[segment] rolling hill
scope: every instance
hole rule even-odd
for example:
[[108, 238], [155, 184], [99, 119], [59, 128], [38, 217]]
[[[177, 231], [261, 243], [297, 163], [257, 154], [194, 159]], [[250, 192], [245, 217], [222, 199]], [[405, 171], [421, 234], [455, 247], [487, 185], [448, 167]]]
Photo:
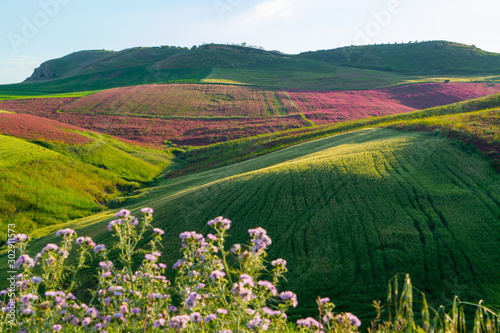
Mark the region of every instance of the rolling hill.
[[[155, 210], [155, 225], [166, 230], [162, 260], [170, 266], [176, 261], [180, 244], [177, 236], [184, 230], [208, 231], [205, 221], [220, 215], [233, 219], [231, 242], [244, 241], [247, 228], [260, 226], [267, 229], [274, 242], [270, 249], [270, 258], [283, 257], [289, 262], [288, 282], [283, 288], [298, 291], [301, 314], [314, 313], [316, 296], [330, 297], [340, 309], [354, 312], [363, 317], [371, 317], [370, 302], [374, 299], [384, 299], [387, 280], [399, 272], [409, 272], [416, 287], [426, 292], [433, 302], [447, 302], [452, 295], [459, 295], [463, 299], [475, 300], [486, 295], [486, 302], [498, 302], [500, 295], [497, 288], [500, 272], [488, 264], [500, 260], [499, 244], [500, 177], [480, 155], [467, 153], [448, 139], [430, 134], [405, 132], [386, 129], [367, 129], [309, 142], [227, 167], [163, 181], [158, 187], [144, 191], [128, 209], [151, 205]], [[106, 212], [64, 225], [64, 227], [82, 226], [78, 233], [92, 236], [99, 242], [108, 242], [106, 226], [113, 212]], [[48, 236], [34, 242], [34, 249], [40, 248], [54, 236]], [[56, 229], [52, 227], [34, 232], [35, 237]]]
[[480, 80], [498, 81], [500, 55], [483, 51], [471, 46], [441, 41], [410, 44], [355, 46], [330, 50], [314, 51], [293, 55], [236, 45], [208, 44], [186, 48], [170, 46], [152, 47], [139, 47], [118, 51], [93, 50], [76, 52], [66, 56], [45, 62], [22, 84], [0, 85], [0, 96], [9, 94], [28, 95], [90, 91], [135, 85], [161, 83], [216, 83], [250, 85], [270, 89], [301, 89], [320, 90], [343, 89], [371, 89], [409, 82], [431, 82], [446, 79], [435, 75], [452, 75], [451, 79]]
[[90, 215], [104, 209], [109, 201], [140, 187], [140, 183], [149, 182], [161, 173], [171, 162], [172, 156], [165, 152], [140, 146], [79, 128], [36, 116], [0, 112], [0, 241], [6, 241], [6, 226], [12, 223], [17, 225], [20, 232], [31, 232], [38, 228]]
[[[219, 143], [201, 147], [195, 147], [187, 151], [183, 157], [187, 162], [182, 169], [174, 171], [175, 175], [229, 165], [259, 156], [304, 142], [354, 130], [378, 126], [395, 126], [396, 128], [409, 125], [413, 120], [418, 124], [415, 128], [425, 127], [417, 123], [422, 119], [424, 124], [427, 119], [442, 116], [446, 124], [446, 116], [458, 115], [480, 111], [500, 109], [500, 94], [489, 96], [439, 107], [399, 114], [380, 117], [375, 117], [351, 121], [346, 121], [335, 124], [320, 125], [316, 127], [299, 129], [267, 134], [226, 142]], [[475, 141], [482, 140], [480, 135], [476, 135], [476, 131], [470, 131]], [[471, 125], [463, 125], [455, 128], [460, 132]], [[464, 138], [468, 133], [462, 133], [459, 138]], [[439, 126], [441, 122], [440, 120], [434, 123]]]
[[[410, 273], [415, 286], [426, 293], [432, 304], [450, 303], [454, 294], [465, 300], [500, 303], [500, 269], [494, 263], [500, 262], [500, 175], [490, 161], [500, 161], [499, 86], [485, 79], [487, 73], [496, 73], [498, 55], [446, 41], [397, 45], [377, 45], [291, 55], [240, 46], [209, 44], [190, 49], [174, 47], [136, 48], [120, 51], [82, 51], [43, 64], [27, 82], [0, 87], [0, 126], [0, 239], [5, 238], [5, 227], [9, 222], [18, 226], [17, 232], [29, 232], [34, 239], [30, 250], [33, 255], [56, 238], [54, 232], [64, 227], [77, 228], [79, 235], [93, 237], [96, 242], [111, 245], [107, 224], [118, 209], [130, 209], [135, 213], [144, 206], [155, 208], [154, 225], [165, 230], [161, 261], [170, 267], [179, 257], [179, 234], [185, 230], [210, 231], [205, 222], [219, 215], [232, 219], [230, 244], [245, 241], [248, 228], [265, 227], [273, 241], [268, 258], [282, 257], [288, 261], [287, 282], [280, 287], [298, 292], [299, 306], [291, 315], [316, 315], [316, 296], [331, 298], [340, 311], [354, 312], [364, 320], [373, 318], [372, 299], [385, 300], [387, 281], [400, 271]], [[78, 277], [84, 286], [92, 287], [95, 262]], [[0, 252], [0, 273], [6, 272], [6, 252]], [[446, 84], [442, 75], [463, 75]], [[350, 62], [341, 64], [348, 51]], [[176, 147], [175, 143], [199, 147]]]
[[299, 57], [312, 60], [321, 61], [333, 65], [380, 70], [384, 71], [408, 74], [477, 74], [481, 73], [494, 74], [500, 73], [500, 55], [495, 53], [487, 52], [472, 46], [444, 41], [430, 41], [417, 43], [399, 44], [388, 44], [346, 47], [330, 50], [325, 50], [301, 53]]

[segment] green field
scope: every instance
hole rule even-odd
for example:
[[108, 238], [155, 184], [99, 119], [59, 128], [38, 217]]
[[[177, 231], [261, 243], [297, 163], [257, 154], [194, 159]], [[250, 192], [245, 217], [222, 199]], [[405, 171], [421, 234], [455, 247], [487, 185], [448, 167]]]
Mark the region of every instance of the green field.
[[[178, 258], [178, 233], [187, 230], [208, 231], [204, 222], [220, 214], [233, 220], [231, 242], [244, 241], [246, 229], [258, 226], [266, 228], [274, 241], [270, 251], [270, 258], [282, 257], [289, 261], [288, 284], [282, 288], [298, 291], [302, 314], [313, 312], [315, 296], [330, 297], [343, 310], [355, 312], [363, 317], [372, 315], [369, 304], [374, 299], [383, 299], [387, 281], [397, 272], [409, 272], [416, 287], [428, 293], [432, 300], [446, 303], [452, 295], [459, 295], [461, 299], [474, 300], [485, 297], [487, 302], [499, 302], [498, 285], [500, 270], [488, 264], [500, 260], [500, 249], [497, 245], [500, 228], [500, 177], [481, 156], [464, 152], [450, 140], [439, 136], [374, 128], [326, 138], [292, 147], [225, 168], [168, 180], [136, 197], [133, 205], [127, 208], [150, 206], [155, 209], [155, 224], [165, 229], [163, 260], [170, 265]], [[113, 212], [107, 212], [63, 225], [72, 227], [83, 226], [79, 234], [94, 236], [99, 243], [108, 241], [106, 226]], [[49, 236], [33, 243], [35, 249], [39, 249], [53, 237]], [[38, 238], [57, 228], [38, 229], [34, 234]]]
[[421, 80], [421, 78], [414, 76], [402, 75], [371, 70], [351, 68], [338, 66], [331, 66], [327, 70], [317, 71], [273, 70], [235, 69], [218, 68], [214, 68], [210, 74], [200, 82], [208, 83], [250, 85], [272, 89], [300, 89], [323, 90], [333, 90], [337, 89], [344, 90], [373, 89], [403, 83], [409, 80]]
[[106, 208], [105, 203], [120, 196], [122, 192], [137, 189], [140, 182], [149, 182], [159, 175], [171, 162], [172, 157], [165, 152], [136, 146], [102, 135], [86, 133], [94, 139], [92, 143], [85, 145], [69, 145], [46, 142], [36, 144], [20, 139], [0, 134], [0, 240], [4, 241], [6, 237], [5, 231], [8, 223], [16, 223], [20, 232], [30, 232], [43, 226], [59, 224], [66, 221], [90, 215]]
[[83, 97], [91, 94], [97, 91], [86, 91], [66, 93], [47, 93], [42, 91], [18, 90], [13, 90], [7, 89], [3, 86], [0, 85], [0, 100], [30, 99], [31, 98], [53, 98], [76, 97]]

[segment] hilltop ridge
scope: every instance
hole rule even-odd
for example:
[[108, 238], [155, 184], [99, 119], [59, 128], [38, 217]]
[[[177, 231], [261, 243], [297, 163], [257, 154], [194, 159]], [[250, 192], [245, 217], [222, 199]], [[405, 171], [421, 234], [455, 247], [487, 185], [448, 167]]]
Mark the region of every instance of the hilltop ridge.
[[[330, 50], [322, 50], [305, 52], [295, 55], [240, 45], [206, 44], [190, 48], [173, 46], [145, 47], [138, 47], [117, 51], [95, 50], [75, 52], [60, 58], [44, 62], [25, 80], [24, 85], [36, 82], [45, 82], [51, 80], [50, 84], [59, 87], [57, 83], [79, 89], [90, 86], [94, 89], [99, 89], [140, 84], [157, 83], [197, 83], [211, 76], [214, 72], [222, 71], [224, 80], [228, 82], [236, 81], [243, 74], [258, 75], [257, 83], [262, 83], [262, 76], [274, 74], [279, 77], [286, 77], [287, 73], [318, 76], [324, 80], [323, 76], [330, 78], [339, 75], [339, 68], [346, 67], [368, 70], [376, 70], [382, 73], [360, 72], [365, 76], [383, 79], [387, 72], [410, 75], [435, 74], [463, 75], [500, 73], [500, 54], [484, 51], [472, 46], [444, 41], [430, 41], [417, 43], [356, 46], [343, 47]], [[361, 73], [353, 73], [355, 77]]]

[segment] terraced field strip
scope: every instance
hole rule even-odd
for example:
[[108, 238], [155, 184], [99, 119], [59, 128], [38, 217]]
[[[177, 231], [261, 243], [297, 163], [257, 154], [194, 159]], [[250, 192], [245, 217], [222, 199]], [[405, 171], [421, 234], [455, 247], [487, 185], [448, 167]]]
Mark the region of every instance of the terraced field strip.
[[302, 113], [327, 112], [337, 116], [338, 120], [347, 120], [405, 112], [435, 106], [442, 105], [496, 93], [500, 91], [500, 87], [469, 83], [427, 83], [372, 90], [356, 91], [309, 91], [305, 90], [289, 91], [272, 91], [249, 87], [225, 85], [180, 85], [176, 84], [166, 85], [147, 85], [106, 90], [76, 100], [61, 107], [62, 112], [126, 115], [130, 114], [156, 116], [236, 116], [257, 117], [283, 115], [290, 113]]
[[9, 135], [21, 138], [33, 140], [41, 140], [45, 141], [56, 142], [73, 145], [80, 144], [86, 144], [92, 142], [92, 139], [81, 134], [72, 131], [86, 131], [82, 128], [80, 128], [44, 118], [25, 114], [12, 114], [0, 112], [0, 134]]
[[13, 112], [40, 116], [53, 119], [50, 117], [64, 105], [73, 101], [77, 99], [77, 97], [65, 97], [63, 98], [29, 98], [25, 99], [5, 100], [0, 100], [0, 109], [8, 110]]
[[128, 114], [170, 116], [239, 116], [256, 117], [285, 114], [287, 110], [282, 107], [280, 102], [272, 92], [268, 92], [255, 88], [224, 85], [205, 85], [172, 84], [168, 85], [150, 85], [112, 89], [100, 92], [75, 101], [61, 108], [62, 112]]

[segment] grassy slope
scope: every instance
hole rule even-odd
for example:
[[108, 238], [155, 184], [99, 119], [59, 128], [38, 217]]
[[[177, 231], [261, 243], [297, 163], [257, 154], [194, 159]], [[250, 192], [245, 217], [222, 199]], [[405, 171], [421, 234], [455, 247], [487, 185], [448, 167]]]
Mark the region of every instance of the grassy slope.
[[[368, 129], [305, 143], [228, 167], [165, 181], [157, 187], [143, 191], [128, 208], [150, 206], [155, 209], [155, 223], [167, 231], [164, 241], [164, 259], [170, 266], [178, 256], [178, 234], [185, 230], [209, 231], [204, 223], [215, 216], [222, 215], [234, 220], [231, 242], [244, 241], [246, 229], [258, 226], [266, 228], [274, 241], [270, 258], [282, 257], [289, 261], [288, 285], [282, 287], [298, 291], [302, 310], [313, 309], [315, 296], [328, 296], [342, 309], [364, 316], [369, 313], [371, 300], [384, 298], [386, 281], [397, 272], [410, 272], [415, 285], [430, 294], [433, 300], [445, 302], [453, 293], [471, 301], [485, 296], [487, 302], [500, 301], [500, 293], [485, 294], [485, 290], [496, 289], [500, 271], [488, 264], [500, 260], [499, 233], [500, 177], [481, 156], [465, 153], [447, 139], [426, 134], [403, 132], [385, 129]], [[112, 218], [110, 211], [64, 225], [73, 227], [84, 226], [80, 234], [91, 235], [101, 242], [108, 242], [107, 222]], [[45, 242], [54, 241], [53, 236], [34, 242], [34, 249], [40, 249]], [[57, 229], [53, 227], [35, 231], [34, 236], [44, 236]]]
[[416, 120], [393, 125], [394, 128], [411, 130], [416, 131], [433, 131], [464, 142], [475, 147], [487, 156], [493, 160], [496, 166], [500, 171], [500, 109], [488, 110], [464, 113], [455, 115], [449, 115]]
[[110, 172], [82, 163], [40, 146], [12, 137], [1, 135], [0, 140], [1, 169], [0, 194], [1, 227], [0, 238], [5, 241], [5, 228], [8, 223], [14, 223], [20, 231], [31, 231], [35, 228], [62, 222], [95, 213], [103, 209], [101, 203], [116, 197], [119, 193], [117, 187], [125, 188], [133, 185]]
[[91, 142], [84, 145], [72, 145], [48, 141], [36, 141], [30, 142], [14, 137], [0, 135], [0, 169], [1, 173], [0, 190], [0, 240], [5, 240], [5, 226], [9, 223], [14, 223], [22, 231], [31, 231], [36, 228], [63, 222], [95, 213], [104, 209], [107, 202], [120, 196], [121, 191], [135, 189], [140, 185], [136, 182], [149, 182], [162, 173], [165, 168], [171, 164], [172, 156], [161, 151], [132, 145], [107, 136], [85, 132], [80, 133], [91, 138]]
[[330, 64], [372, 69], [409, 74], [435, 74], [439, 73], [458, 74], [500, 73], [500, 54], [486, 52], [475, 47], [462, 44], [443, 41], [431, 41], [418, 43], [385, 45], [350, 46], [336, 49], [302, 53], [298, 56], [311, 60], [322, 61]]
[[287, 70], [286, 68], [279, 70], [232, 69], [222, 68], [214, 68], [210, 74], [201, 82], [208, 83], [225, 83], [257, 86], [272, 89], [298, 89], [321, 90], [331, 90], [336, 89], [347, 90], [370, 89], [380, 88], [405, 82], [409, 80], [419, 80], [418, 76], [402, 75], [372, 70], [351, 68], [338, 66], [332, 66], [326, 70], [314, 71]]
[[332, 125], [326, 125], [303, 129], [291, 130], [262, 135], [190, 149], [187, 153], [182, 156], [184, 167], [179, 173], [198, 171], [232, 164], [300, 143], [332, 135], [373, 126], [387, 126], [411, 120], [425, 119], [430, 117], [454, 114], [496, 108], [500, 107], [500, 94], [494, 95], [454, 104], [407, 113], [343, 122]]

